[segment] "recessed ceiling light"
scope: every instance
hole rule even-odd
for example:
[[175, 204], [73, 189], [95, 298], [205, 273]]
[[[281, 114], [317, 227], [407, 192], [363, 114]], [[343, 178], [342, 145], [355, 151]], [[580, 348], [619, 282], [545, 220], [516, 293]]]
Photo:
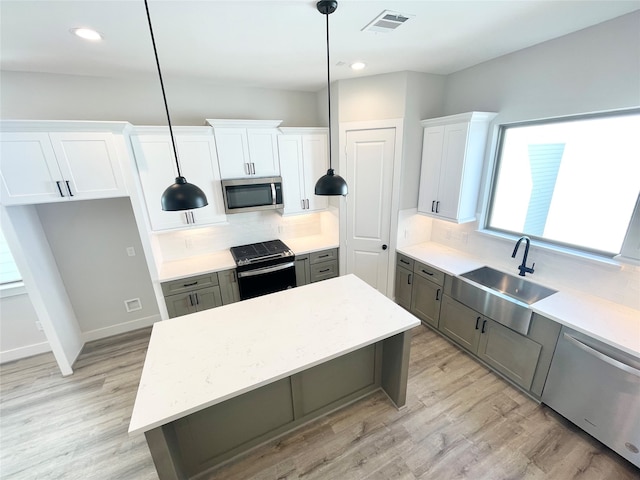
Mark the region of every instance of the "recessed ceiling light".
[[353, 70], [361, 70], [365, 68], [366, 66], [366, 64], [362, 62], [355, 62], [351, 64], [350, 67]]
[[102, 40], [102, 35], [96, 31], [92, 29], [86, 28], [74, 28], [69, 31], [73, 34], [79, 37], [87, 40], [96, 41]]

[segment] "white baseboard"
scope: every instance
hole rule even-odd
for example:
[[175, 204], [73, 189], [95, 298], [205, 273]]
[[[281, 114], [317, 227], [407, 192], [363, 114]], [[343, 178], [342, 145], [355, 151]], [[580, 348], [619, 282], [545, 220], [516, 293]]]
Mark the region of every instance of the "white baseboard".
[[85, 332], [82, 333], [82, 339], [84, 343], [88, 342], [139, 329], [151, 326], [154, 323], [161, 320], [161, 318], [159, 314], [142, 318], [106, 327]]
[[51, 348], [48, 342], [43, 342], [36, 344], [30, 345], [10, 350], [0, 352], [0, 364], [6, 363], [12, 361], [21, 359], [40, 354], [48, 352], [51, 352]]

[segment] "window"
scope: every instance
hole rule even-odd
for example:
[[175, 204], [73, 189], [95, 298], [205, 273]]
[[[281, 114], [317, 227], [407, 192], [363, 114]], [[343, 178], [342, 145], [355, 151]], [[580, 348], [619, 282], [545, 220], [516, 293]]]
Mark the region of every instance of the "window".
[[620, 253], [640, 190], [640, 111], [509, 125], [501, 127], [498, 155], [491, 193], [490, 206], [486, 224], [486, 229], [528, 236], [548, 242], [606, 255], [611, 257]]
[[8, 247], [5, 237], [0, 229], [0, 285], [2, 285], [21, 281], [22, 278], [15, 263], [12, 255]]

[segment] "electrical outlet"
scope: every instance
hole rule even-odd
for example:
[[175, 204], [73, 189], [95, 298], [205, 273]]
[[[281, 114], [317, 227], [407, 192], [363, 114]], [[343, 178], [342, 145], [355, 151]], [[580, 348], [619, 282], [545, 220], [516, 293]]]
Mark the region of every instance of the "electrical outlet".
[[136, 254], [134, 247], [131, 246], [126, 248], [127, 255], [130, 257], [134, 257]]

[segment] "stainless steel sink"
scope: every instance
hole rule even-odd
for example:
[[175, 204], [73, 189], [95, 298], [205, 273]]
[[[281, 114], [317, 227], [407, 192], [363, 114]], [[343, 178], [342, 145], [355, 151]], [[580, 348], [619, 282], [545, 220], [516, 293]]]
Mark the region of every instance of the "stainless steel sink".
[[532, 312], [529, 306], [533, 303], [556, 293], [556, 291], [536, 284], [518, 276], [510, 275], [485, 266], [461, 275], [457, 277], [453, 277], [448, 292], [453, 298], [488, 317], [518, 332], [527, 335], [531, 320]]
[[461, 275], [461, 276], [526, 304], [529, 305], [549, 296], [557, 291], [536, 284], [526, 280], [522, 277], [507, 274], [485, 266]]

